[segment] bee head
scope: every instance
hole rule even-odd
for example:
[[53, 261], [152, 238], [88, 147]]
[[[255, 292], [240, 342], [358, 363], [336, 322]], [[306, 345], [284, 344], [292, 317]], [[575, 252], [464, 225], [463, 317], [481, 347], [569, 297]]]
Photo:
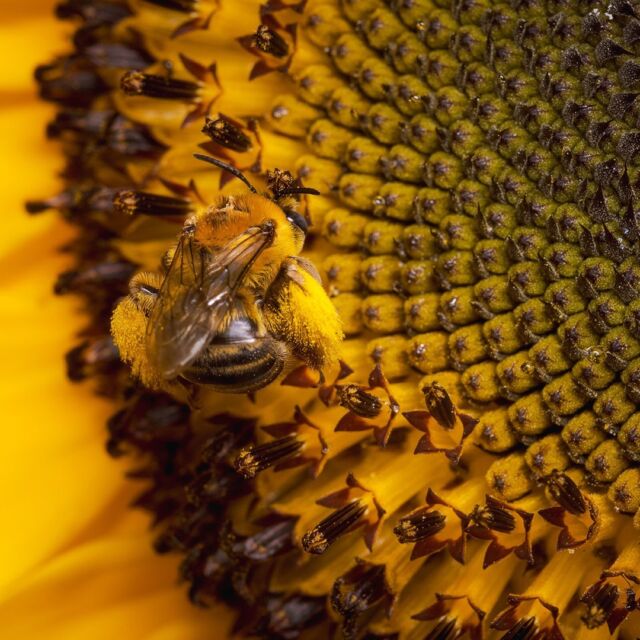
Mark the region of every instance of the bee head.
[[[302, 186], [299, 179], [293, 177], [291, 173], [285, 170], [276, 169], [267, 171], [267, 186], [271, 194], [271, 199], [281, 207], [287, 219], [293, 225], [295, 230], [306, 236], [309, 225], [306, 218], [291, 206], [287, 206], [286, 201], [297, 200], [300, 195], [317, 195], [321, 193], [315, 189]], [[210, 156], [196, 153], [193, 157], [209, 163], [230, 173], [245, 183], [253, 193], [257, 193], [256, 189], [238, 169], [227, 163]]]
[[[315, 195], [319, 195], [319, 192], [315, 189], [303, 187], [298, 179], [294, 178], [290, 172], [277, 169], [267, 172], [267, 185], [272, 194], [273, 200], [282, 207], [287, 219], [299, 233], [300, 231], [305, 237], [309, 227], [308, 220], [294, 208], [296, 199], [302, 194]], [[294, 205], [288, 207], [287, 200]]]

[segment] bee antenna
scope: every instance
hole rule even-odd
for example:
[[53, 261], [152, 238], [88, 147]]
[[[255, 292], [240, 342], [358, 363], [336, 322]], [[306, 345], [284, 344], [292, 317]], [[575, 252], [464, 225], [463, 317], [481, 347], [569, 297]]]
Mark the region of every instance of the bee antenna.
[[257, 193], [257, 189], [251, 184], [241, 171], [229, 164], [213, 157], [197, 153], [194, 153], [194, 157], [202, 161], [207, 162], [231, 174], [242, 181], [253, 193]]
[[278, 197], [289, 195], [307, 194], [310, 195], [320, 195], [320, 191], [312, 188], [304, 187], [293, 187], [295, 188], [288, 189], [278, 192]]

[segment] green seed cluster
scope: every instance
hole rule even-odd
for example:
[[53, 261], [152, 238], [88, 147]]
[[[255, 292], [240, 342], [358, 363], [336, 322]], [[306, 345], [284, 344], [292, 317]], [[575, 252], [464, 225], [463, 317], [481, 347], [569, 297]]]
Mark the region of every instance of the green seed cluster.
[[[328, 177], [344, 206], [330, 211], [323, 221], [323, 235], [340, 250], [324, 262], [333, 295], [351, 334], [376, 333], [372, 352], [391, 377], [403, 377], [410, 367], [428, 375], [447, 370], [458, 372], [454, 383], [470, 403], [493, 408], [483, 412], [476, 435], [483, 449], [503, 453], [521, 444], [534, 448], [538, 439], [555, 433], [555, 462], [583, 464], [594, 484], [610, 484], [640, 458], [640, 417], [634, 413], [640, 396], [640, 265], [638, 261], [640, 214], [637, 210], [640, 91], [640, 8], [632, 3], [527, 0], [519, 2], [421, 0], [313, 2], [307, 11], [305, 33], [327, 53], [327, 64], [311, 66], [298, 74], [299, 104], [276, 103], [271, 117], [275, 127], [287, 133], [307, 122], [307, 142], [316, 158], [300, 160], [299, 169], [310, 183]], [[527, 455], [535, 475], [549, 472], [542, 453]], [[614, 501], [624, 511], [634, 511], [638, 501], [620, 491]]]

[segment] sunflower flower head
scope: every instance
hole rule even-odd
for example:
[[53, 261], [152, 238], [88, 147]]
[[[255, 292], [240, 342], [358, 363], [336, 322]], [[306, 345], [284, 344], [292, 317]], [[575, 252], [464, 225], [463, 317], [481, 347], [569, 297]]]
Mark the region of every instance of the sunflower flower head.
[[[110, 454], [135, 453], [142, 462], [134, 473], [146, 483], [137, 505], [151, 512], [157, 533], [155, 551], [182, 553], [181, 575], [197, 605], [223, 599], [239, 611], [237, 631], [270, 638], [327, 637], [449, 640], [492, 637], [508, 640], [635, 638], [640, 576], [640, 213], [638, 207], [640, 132], [640, 6], [630, 0], [317, 0], [232, 3], [228, 0], [69, 0], [58, 7], [59, 17], [75, 21], [74, 50], [36, 71], [42, 97], [59, 105], [47, 133], [60, 141], [67, 158], [65, 191], [27, 206], [32, 213], [54, 207], [78, 227], [75, 269], [60, 276], [56, 290], [84, 295], [92, 321], [67, 359], [72, 379], [90, 378], [120, 406], [108, 423]], [[210, 329], [218, 299], [230, 300], [221, 319]], [[238, 342], [253, 340], [238, 366]]]

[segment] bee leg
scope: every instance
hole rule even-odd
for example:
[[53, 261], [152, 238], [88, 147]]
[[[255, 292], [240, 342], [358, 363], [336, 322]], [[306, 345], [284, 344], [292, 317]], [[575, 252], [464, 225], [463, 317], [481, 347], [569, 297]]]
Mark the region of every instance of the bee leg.
[[139, 378], [143, 384], [152, 389], [166, 389], [167, 381], [162, 378], [149, 360], [145, 342], [145, 337], [151, 311], [157, 299], [162, 277], [153, 273], [139, 273], [132, 278], [129, 284], [129, 295], [120, 300], [114, 310], [111, 320], [111, 332], [115, 343], [118, 348], [122, 361], [130, 365], [134, 377]]
[[146, 317], [149, 317], [152, 308], [157, 298], [162, 281], [162, 277], [158, 274], [150, 272], [142, 272], [133, 276], [129, 283], [129, 295], [136, 306]]
[[189, 406], [195, 413], [202, 409], [202, 390], [201, 386], [190, 381], [180, 376], [176, 381], [183, 389], [186, 395], [186, 401]]
[[334, 306], [319, 281], [318, 272], [310, 262], [302, 258], [290, 257], [284, 261], [278, 274], [266, 293], [263, 309], [265, 324], [272, 335], [287, 343], [295, 356], [310, 367], [319, 371], [327, 364], [338, 360], [341, 340], [343, 336], [340, 319]]
[[303, 269], [310, 275], [320, 284], [322, 285], [322, 279], [320, 274], [318, 270], [314, 264], [308, 259], [301, 256], [290, 257], [289, 260], [295, 263], [297, 267]]

